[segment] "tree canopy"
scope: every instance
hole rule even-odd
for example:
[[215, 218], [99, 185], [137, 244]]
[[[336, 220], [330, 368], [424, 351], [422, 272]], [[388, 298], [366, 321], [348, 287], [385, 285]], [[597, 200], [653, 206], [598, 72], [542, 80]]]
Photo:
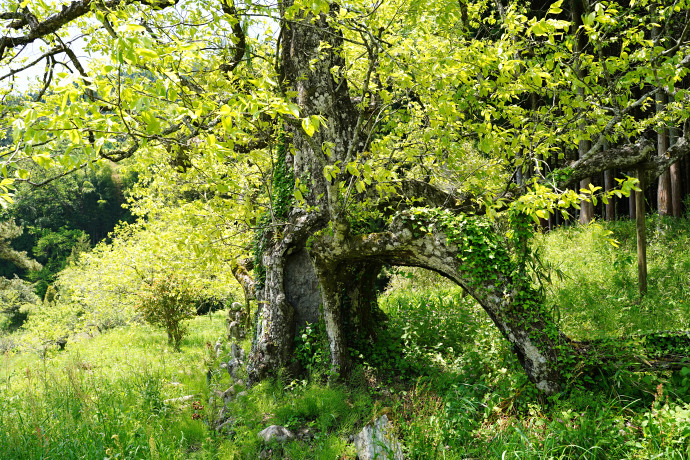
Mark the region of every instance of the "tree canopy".
[[[450, 277], [474, 296], [515, 348], [530, 378], [546, 393], [558, 392], [573, 349], [546, 313], [527, 269], [531, 225], [555, 212], [565, 215], [584, 203], [631, 192], [637, 179], [622, 176], [618, 189], [603, 195], [592, 184], [581, 190], [577, 182], [605, 170], [641, 171], [641, 181], [656, 177], [690, 150], [687, 137], [690, 8], [685, 1], [572, 2], [439, 2], [408, 0], [342, 2], [289, 0], [270, 4], [222, 0], [210, 4], [193, 1], [79, 0], [69, 2], [1, 0], [0, 8], [1, 122], [12, 142], [0, 148], [3, 175], [0, 198], [7, 202], [16, 183], [42, 184], [60, 175], [104, 161], [137, 160], [143, 178], [138, 212], [153, 218], [161, 201], [191, 207], [190, 219], [214, 218], [205, 235], [192, 243], [201, 251], [212, 250], [214, 242], [229, 242], [239, 264], [250, 254], [247, 231], [261, 229], [256, 246], [257, 334], [250, 366], [250, 381], [286, 364], [292, 345], [290, 330], [302, 307], [288, 279], [301, 253], [311, 265], [305, 277], [318, 279], [335, 373], [348, 369], [344, 321], [354, 321], [357, 333], [366, 333], [372, 301], [372, 280], [383, 263], [422, 266]], [[31, 102], [14, 97], [13, 85], [27, 68], [40, 66], [45, 70], [30, 89]], [[676, 141], [664, 155], [657, 155], [652, 133], [673, 127]], [[34, 176], [35, 165], [54, 172], [51, 178]]]

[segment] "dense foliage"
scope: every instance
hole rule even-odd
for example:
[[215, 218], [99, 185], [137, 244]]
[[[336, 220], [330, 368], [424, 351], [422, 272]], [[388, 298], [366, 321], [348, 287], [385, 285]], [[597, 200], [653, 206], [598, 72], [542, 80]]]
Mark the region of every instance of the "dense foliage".
[[25, 320], [28, 314], [36, 305], [40, 304], [40, 299], [34, 292], [30, 284], [18, 278], [10, 279], [0, 278], [0, 335], [4, 331], [18, 328]]
[[[7, 245], [14, 250], [32, 256], [40, 265], [29, 266], [9, 257], [0, 267], [0, 276], [6, 278], [18, 276], [33, 284], [37, 295], [43, 298], [49, 286], [54, 283], [58, 275], [69, 263], [77, 260], [78, 254], [88, 251], [93, 244], [105, 239], [119, 221], [132, 218], [122, 207], [125, 201], [124, 192], [132, 187], [135, 176], [129, 173], [122, 177], [110, 166], [105, 165], [86, 171], [79, 171], [37, 188], [24, 184], [16, 190], [14, 203], [2, 212], [3, 225], [13, 225], [16, 221], [24, 231], [15, 233]], [[52, 177], [57, 171], [36, 167], [34, 173], [40, 180]]]

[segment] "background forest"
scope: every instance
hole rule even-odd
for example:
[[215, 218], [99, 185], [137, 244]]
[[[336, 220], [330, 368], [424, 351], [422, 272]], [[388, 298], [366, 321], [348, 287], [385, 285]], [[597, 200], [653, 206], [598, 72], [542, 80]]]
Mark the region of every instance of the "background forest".
[[[206, 5], [192, 0], [0, 1], [0, 458], [365, 459], [358, 435], [368, 425], [390, 419], [387, 458], [437, 459], [500, 458], [689, 458], [690, 435], [690, 5], [686, 1], [570, 2], [283, 1], [275, 4], [222, 0]], [[287, 439], [261, 439], [272, 424], [291, 431]]]

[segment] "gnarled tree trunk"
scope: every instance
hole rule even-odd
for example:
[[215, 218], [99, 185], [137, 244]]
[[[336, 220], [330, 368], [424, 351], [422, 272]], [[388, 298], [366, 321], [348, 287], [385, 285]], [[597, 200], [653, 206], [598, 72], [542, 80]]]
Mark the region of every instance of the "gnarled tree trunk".
[[[348, 337], [372, 334], [371, 320], [376, 310], [375, 278], [382, 264], [417, 266], [436, 271], [459, 284], [481, 304], [503, 334], [513, 345], [530, 379], [546, 394], [556, 393], [561, 388], [562, 374], [559, 357], [568, 350], [567, 342], [537, 304], [530, 303], [511, 273], [495, 272], [481, 280], [460, 257], [463, 248], [449, 241], [440, 224], [428, 221], [430, 232], [416, 235], [398, 218], [386, 232], [352, 236], [342, 207], [336, 180], [326, 181], [323, 172], [325, 164], [345, 163], [355, 156], [366, 134], [358, 132], [361, 117], [352, 105], [346, 80], [333, 73], [332, 68], [345, 68], [341, 52], [342, 36], [329, 26], [327, 15], [309, 16], [282, 29], [281, 69], [285, 88], [295, 92], [302, 116], [318, 115], [327, 122], [311, 137], [296, 123], [288, 127], [293, 175], [309, 188], [302, 209], [293, 209], [280, 233], [282, 238], [266, 251], [263, 257], [266, 274], [264, 286], [257, 294], [258, 307], [256, 335], [248, 369], [250, 382], [254, 382], [290, 363], [296, 325], [294, 319], [313, 307], [314, 292], [297, 295], [292, 283], [303, 282], [314, 287], [313, 279], [302, 279], [295, 275], [294, 264], [301, 265], [300, 273], [311, 273], [303, 266], [307, 259], [300, 255], [307, 247], [319, 285], [334, 374], [341, 375], [349, 370]], [[435, 207], [440, 192], [429, 186], [428, 203]], [[338, 7], [331, 3], [331, 15]], [[448, 204], [457, 200], [441, 199]], [[288, 8], [291, 2], [285, 2], [282, 8]], [[328, 153], [321, 149], [328, 145]]]
[[560, 358], [570, 351], [569, 341], [559, 333], [555, 325], [537, 304], [532, 303], [529, 295], [510, 274], [497, 273], [483, 280], [472, 271], [483, 262], [478, 260], [467, 262], [463, 247], [450, 241], [440, 222], [432, 220], [423, 221], [419, 224], [430, 230], [425, 235], [415, 236], [416, 232], [405, 224], [405, 219], [401, 218], [394, 221], [388, 232], [353, 236], [337, 243], [331, 235], [323, 234], [313, 242], [310, 250], [319, 274], [323, 287], [327, 278], [330, 282], [328, 289], [324, 289], [324, 313], [333, 319], [327, 323], [335, 370], [339, 371], [348, 365], [347, 359], [342, 350], [344, 345], [342, 321], [338, 321], [342, 311], [341, 298], [337, 296], [336, 280], [329, 276], [328, 267], [348, 264], [352, 265], [367, 261], [375, 261], [404, 266], [416, 266], [435, 271], [454, 281], [472, 295], [481, 305], [502, 333], [512, 344], [528, 376], [538, 388], [550, 395], [560, 390], [563, 379]]
[[[341, 194], [341, 186], [348, 180], [346, 167], [364, 148], [367, 124], [351, 102], [347, 81], [339, 72], [347, 67], [342, 53], [343, 37], [328, 21], [337, 16], [338, 4], [330, 3], [330, 12], [315, 16], [309, 13], [282, 25], [280, 68], [283, 88], [295, 95], [294, 101], [299, 107], [301, 120], [287, 120], [288, 160], [295, 178], [307, 187], [302, 192], [305, 201], [290, 211], [283, 226], [275, 231], [273, 241], [262, 257], [266, 272], [265, 286], [257, 292], [257, 327], [248, 369], [250, 382], [254, 382], [290, 364], [295, 331], [314, 312], [315, 304], [320, 300], [329, 341], [333, 372], [338, 375], [344, 375], [351, 366], [347, 349], [352, 336], [372, 335], [371, 320], [376, 311], [376, 296], [373, 280], [383, 264], [415, 266], [435, 271], [454, 281], [477, 300], [513, 347], [531, 381], [546, 394], [556, 393], [562, 388], [567, 364], [576, 350], [544, 310], [542, 300], [529, 286], [523, 272], [511, 256], [497, 233], [489, 229], [486, 236], [494, 252], [483, 258], [468, 250], [472, 235], [463, 233], [463, 224], [455, 219], [451, 225], [432, 212], [421, 216], [421, 224], [411, 224], [412, 214], [398, 213], [387, 227], [376, 233], [353, 235], [347, 219], [347, 201]], [[664, 158], [649, 156], [655, 150], [651, 142], [641, 138], [637, 142], [608, 149], [591, 149], [570, 166], [556, 185], [562, 189], [610, 168], [626, 170], [639, 168], [642, 182], [649, 183], [647, 176], [657, 176], [690, 150], [690, 143], [682, 137]], [[465, 202], [423, 182], [411, 180], [400, 184], [401, 190], [413, 186], [415, 200], [428, 209], [445, 209], [443, 216], [457, 216]], [[322, 121], [315, 133], [302, 128], [302, 120], [316, 116]], [[324, 175], [325, 167], [339, 165], [343, 172]], [[478, 217], [467, 217], [468, 230], [479, 221]], [[282, 13], [293, 5], [291, 1], [281, 3]], [[305, 283], [307, 289], [295, 289], [294, 283]]]

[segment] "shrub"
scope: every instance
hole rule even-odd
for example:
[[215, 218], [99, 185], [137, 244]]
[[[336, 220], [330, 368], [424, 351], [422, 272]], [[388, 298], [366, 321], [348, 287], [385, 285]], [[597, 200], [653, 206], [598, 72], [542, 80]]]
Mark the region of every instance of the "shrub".
[[184, 321], [193, 318], [196, 313], [196, 303], [197, 299], [193, 290], [187, 280], [174, 274], [162, 274], [154, 279], [149, 285], [145, 284], [138, 295], [137, 309], [148, 323], [165, 328], [168, 335], [168, 343], [173, 346], [175, 350], [179, 351], [181, 341], [187, 331]]
[[40, 299], [33, 291], [32, 285], [18, 278], [8, 279], [0, 277], [0, 330], [8, 329], [13, 330], [19, 327], [26, 319], [28, 314], [36, 305], [40, 304]]

